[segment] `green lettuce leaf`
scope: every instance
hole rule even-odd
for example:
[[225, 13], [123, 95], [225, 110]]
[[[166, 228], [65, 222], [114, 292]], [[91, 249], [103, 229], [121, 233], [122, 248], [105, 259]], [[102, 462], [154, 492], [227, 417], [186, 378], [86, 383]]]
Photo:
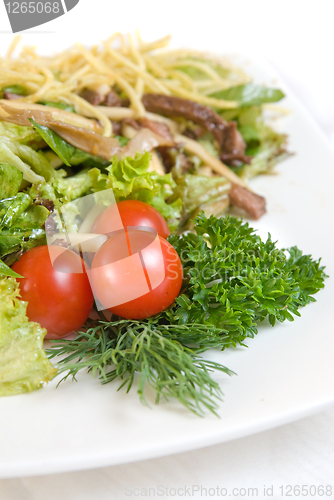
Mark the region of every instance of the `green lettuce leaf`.
[[39, 124], [32, 119], [30, 120], [35, 130], [39, 133], [42, 138], [48, 145], [61, 159], [67, 166], [71, 166], [70, 160], [75, 148], [62, 139], [59, 135], [47, 127]]
[[23, 277], [17, 273], [8, 266], [1, 260], [0, 261], [0, 275], [21, 278]]
[[[15, 252], [24, 251], [39, 245], [46, 243], [45, 237], [44, 224], [50, 213], [48, 209], [41, 205], [35, 205], [30, 196], [26, 193], [19, 192], [16, 196], [6, 199], [0, 201], [0, 259]], [[18, 259], [14, 259], [11, 263]]]
[[[2, 230], [0, 234], [0, 257], [6, 257], [6, 264], [7, 262], [7, 256], [16, 252], [25, 251], [38, 246], [46, 244], [46, 238], [44, 229], [40, 228], [33, 229], [21, 230], [15, 226], [13, 228], [9, 229]], [[10, 260], [9, 265], [11, 265], [18, 259], [20, 255]]]
[[37, 182], [43, 179], [50, 180], [54, 175], [54, 170], [41, 151], [36, 151], [31, 147], [29, 146], [10, 139], [6, 137], [0, 137], [0, 156], [5, 162], [14, 166], [23, 172], [23, 178], [30, 182]]
[[43, 105], [52, 107], [64, 110], [70, 112], [75, 112], [74, 106], [73, 105], [62, 102], [48, 101], [40, 101], [39, 104], [43, 104]]
[[0, 230], [4, 227], [12, 227], [17, 218], [27, 209], [31, 202], [31, 199], [29, 195], [25, 193], [18, 193], [17, 195], [11, 198], [5, 199], [0, 201]]
[[241, 76], [234, 72], [233, 67], [223, 67], [218, 63], [212, 60], [204, 59], [198, 57], [194, 57], [188, 56], [184, 58], [184, 65], [178, 67], [178, 70], [183, 72], [187, 74], [191, 78], [196, 81], [203, 80], [207, 80], [207, 74], [204, 70], [197, 66], [198, 67], [191, 65], [192, 61], [202, 63], [206, 66], [209, 66], [221, 76], [225, 79], [230, 79], [232, 82], [236, 77]]
[[265, 123], [261, 114], [260, 108], [256, 106], [246, 108], [242, 108], [237, 118], [238, 124], [238, 128], [247, 144], [246, 154], [254, 157], [249, 165], [244, 165], [238, 172], [243, 178], [250, 178], [263, 173], [270, 173], [277, 162], [281, 161], [286, 158], [289, 154], [286, 149], [287, 138], [285, 134], [281, 134]]
[[87, 193], [92, 186], [92, 180], [88, 169], [84, 169], [76, 174], [75, 175], [63, 178], [61, 177], [55, 179], [52, 184], [56, 194], [57, 198], [60, 198], [61, 203], [67, 203], [81, 197], [82, 196]]
[[48, 217], [50, 213], [48, 209], [41, 205], [34, 205], [32, 204], [16, 219], [14, 229], [16, 230], [25, 231], [29, 230], [38, 229], [42, 227]]
[[253, 84], [253, 82], [236, 86], [213, 93], [209, 97], [230, 101], [237, 101], [240, 107], [254, 105], [258, 105], [266, 103], [276, 102], [280, 100], [284, 97], [284, 93], [280, 90]]
[[105, 189], [112, 188], [117, 201], [128, 199], [137, 199], [149, 204], [158, 210], [165, 219], [172, 231], [177, 227], [181, 212], [182, 204], [181, 200], [177, 199], [170, 203], [167, 203], [168, 198], [173, 194], [173, 190], [176, 186], [175, 182], [170, 174], [161, 176], [155, 172], [148, 172], [150, 161], [150, 154], [146, 152], [142, 154], [137, 153], [135, 158], [128, 157], [120, 159], [116, 157], [112, 159], [112, 164], [106, 168], [108, 173], [103, 173], [97, 168], [92, 169], [89, 173], [92, 180], [92, 188], [94, 192], [100, 191]]
[[43, 348], [43, 341], [46, 331], [39, 324], [29, 321], [26, 315], [27, 303], [19, 300], [19, 286], [15, 279], [10, 277], [0, 278], [0, 396], [6, 396], [33, 391], [42, 387], [44, 383], [49, 382], [55, 375], [57, 371], [47, 358]]
[[23, 96], [25, 96], [28, 94], [27, 90], [24, 86], [17, 84], [18, 85], [13, 85], [5, 87], [0, 90], [0, 97], [2, 100], [3, 96], [3, 93], [6, 92]]
[[35, 173], [31, 167], [27, 164], [18, 156], [12, 150], [13, 148], [16, 152], [19, 144], [13, 142], [9, 140], [8, 143], [4, 143], [6, 138], [2, 136], [0, 139], [0, 156], [2, 161], [14, 166], [23, 173], [23, 178], [27, 181], [33, 183], [37, 183], [45, 180], [43, 177]]
[[40, 141], [40, 137], [38, 133], [30, 126], [22, 126], [3, 121], [0, 121], [0, 137], [6, 137], [17, 142], [25, 144], [30, 144], [35, 141], [36, 143]]
[[174, 192], [169, 201], [173, 201], [182, 198], [183, 206], [181, 225], [184, 228], [189, 219], [193, 217], [201, 210], [208, 215], [220, 215], [226, 211], [229, 205], [228, 194], [230, 187], [230, 183], [225, 177], [211, 177], [198, 175], [186, 174], [178, 176], [174, 170], [174, 178], [176, 185]]
[[41, 137], [63, 162], [68, 167], [78, 165], [84, 162], [93, 166], [107, 165], [109, 163], [95, 156], [93, 156], [71, 145], [64, 140], [56, 133], [47, 127], [39, 124], [32, 119], [30, 119], [31, 122], [36, 131], [40, 134]]
[[126, 145], [127, 145], [130, 140], [129, 138], [123, 136], [117, 135], [113, 137], [118, 140], [120, 146], [122, 147]]
[[234, 168], [234, 171], [244, 178], [250, 178], [263, 173], [270, 173], [274, 166], [289, 155], [286, 148], [287, 136], [276, 131], [270, 126], [266, 124], [263, 118], [261, 106], [249, 106], [231, 110], [227, 110], [220, 113], [226, 120], [236, 120], [238, 124], [238, 129], [242, 135], [247, 145], [246, 154], [253, 157], [249, 165], [246, 164], [239, 167]]
[[0, 200], [7, 198], [11, 198], [17, 194], [21, 184], [23, 176], [22, 172], [15, 167], [7, 163], [0, 163]]

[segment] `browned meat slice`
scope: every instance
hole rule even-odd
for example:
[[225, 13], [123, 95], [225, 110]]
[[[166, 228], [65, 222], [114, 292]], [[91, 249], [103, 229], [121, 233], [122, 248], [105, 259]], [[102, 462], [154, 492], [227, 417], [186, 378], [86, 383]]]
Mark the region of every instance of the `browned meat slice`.
[[176, 164], [177, 158], [180, 163], [181, 169], [181, 173], [184, 174], [192, 165], [188, 160], [184, 153], [180, 153], [177, 147], [161, 146], [157, 149], [161, 157], [166, 173], [169, 173]]
[[94, 106], [104, 105], [110, 107], [118, 107], [122, 106], [122, 101], [116, 92], [110, 91], [105, 95], [96, 91], [94, 91], [89, 89], [85, 89], [81, 92], [80, 96]]
[[196, 140], [203, 136], [205, 134], [205, 130], [202, 127], [198, 126], [197, 127], [190, 129], [191, 128], [187, 128], [183, 131], [183, 135], [190, 138], [191, 139]]
[[207, 131], [211, 132], [219, 144], [222, 152], [234, 155], [244, 154], [246, 145], [241, 135], [237, 130], [235, 122], [227, 122], [211, 108], [195, 102], [177, 97], [157, 94], [144, 94], [142, 101], [147, 111], [162, 114], [169, 116], [181, 117], [190, 120], [206, 129]]
[[142, 128], [146, 128], [150, 130], [167, 141], [169, 147], [174, 146], [175, 144], [174, 138], [167, 124], [149, 119], [145, 117], [137, 120], [130, 118], [126, 118], [122, 120], [122, 123], [126, 124], [138, 131]]
[[122, 105], [122, 101], [118, 94], [116, 92], [112, 91], [111, 91], [105, 96], [105, 100], [103, 102], [104, 105], [108, 107], [121, 107]]
[[266, 212], [266, 203], [265, 198], [252, 192], [245, 188], [232, 182], [231, 187], [229, 194], [231, 204], [236, 206], [244, 210], [253, 218], [257, 220]]
[[138, 131], [142, 128], [138, 121], [135, 120], [131, 118], [126, 118], [121, 121], [125, 124], [128, 125], [133, 128], [137, 131]]
[[127, 98], [122, 98], [121, 101], [121, 106], [124, 107], [129, 107], [130, 105], [130, 100]]
[[122, 122], [118, 121], [112, 121], [112, 127], [113, 135], [123, 135], [121, 134], [122, 130]]
[[241, 163], [250, 164], [251, 161], [253, 157], [251, 156], [247, 156], [243, 154], [232, 154], [220, 153], [219, 158], [222, 162], [227, 164], [231, 166], [237, 166]]
[[154, 132], [155, 133], [161, 136], [171, 143], [174, 143], [174, 138], [167, 124], [161, 122], [150, 120], [149, 119], [144, 117], [139, 120], [140, 124], [144, 127], [148, 128]]
[[5, 91], [3, 93], [3, 98], [9, 100], [14, 100], [19, 98], [22, 97], [21, 95]]
[[103, 103], [105, 99], [104, 95], [92, 90], [88, 89], [84, 89], [81, 93], [80, 96], [94, 106], [97, 106]]

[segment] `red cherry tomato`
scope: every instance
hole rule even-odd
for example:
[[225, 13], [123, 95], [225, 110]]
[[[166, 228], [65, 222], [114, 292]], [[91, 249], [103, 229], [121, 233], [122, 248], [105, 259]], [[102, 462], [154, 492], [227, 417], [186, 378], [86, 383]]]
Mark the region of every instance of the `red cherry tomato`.
[[95, 296], [105, 309], [108, 309], [115, 314], [126, 319], [143, 319], [154, 315], [162, 311], [172, 304], [179, 293], [182, 285], [183, 271], [180, 259], [176, 251], [166, 240], [155, 234], [145, 231], [134, 230], [118, 234], [108, 239], [99, 249], [95, 255], [90, 273], [92, 286]]
[[153, 229], [162, 237], [166, 239], [170, 233], [168, 226], [163, 216], [153, 207], [139, 200], [124, 200], [108, 207], [98, 216], [93, 225], [91, 231], [92, 233], [105, 234], [115, 231], [115, 226], [118, 230], [118, 211], [124, 227], [130, 229], [136, 227], [148, 227]]
[[94, 299], [86, 271], [85, 264], [81, 257], [72, 251], [58, 246], [40, 246], [27, 251], [22, 256], [11, 268], [25, 278], [19, 280], [22, 301], [28, 301], [27, 315], [30, 320], [37, 322], [47, 329], [47, 339], [64, 337], [81, 327], [87, 319], [93, 305]]

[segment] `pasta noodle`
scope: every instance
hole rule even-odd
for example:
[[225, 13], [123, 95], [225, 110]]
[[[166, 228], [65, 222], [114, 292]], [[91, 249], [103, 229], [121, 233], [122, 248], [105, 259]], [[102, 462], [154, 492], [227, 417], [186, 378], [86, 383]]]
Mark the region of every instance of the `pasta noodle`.
[[[19, 37], [14, 38], [4, 58], [0, 58], [0, 89], [20, 84], [27, 89], [28, 95], [20, 97], [19, 101], [27, 103], [36, 103], [46, 101], [60, 101], [73, 105], [77, 113], [98, 120], [103, 129], [103, 135], [107, 137], [112, 136], [112, 127], [110, 119], [119, 120], [125, 117], [139, 117], [147, 115], [141, 100], [144, 93], [150, 92], [187, 98], [203, 104], [212, 106], [218, 109], [227, 109], [236, 107], [235, 101], [226, 101], [209, 97], [214, 92], [249, 80], [239, 69], [229, 68], [223, 75], [215, 60], [196, 51], [168, 49], [169, 36], [147, 43], [143, 41], [137, 32], [136, 38], [119, 33], [114, 33], [105, 41], [90, 48], [77, 44], [52, 57], [38, 56], [32, 47], [24, 47], [17, 57], [13, 57], [19, 43]], [[80, 97], [80, 93], [84, 88], [95, 89], [102, 85], [112, 89], [115, 85], [130, 101], [130, 108], [109, 108], [103, 111], [101, 106], [94, 106]], [[201, 77], [193, 78], [192, 72], [196, 72]]]

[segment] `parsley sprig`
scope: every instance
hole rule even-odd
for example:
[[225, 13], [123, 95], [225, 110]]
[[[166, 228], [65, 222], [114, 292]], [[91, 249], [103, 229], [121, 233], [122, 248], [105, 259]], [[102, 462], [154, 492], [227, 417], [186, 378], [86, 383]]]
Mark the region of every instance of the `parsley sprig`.
[[270, 323], [273, 327], [276, 322], [293, 321], [294, 316], [300, 316], [299, 308], [315, 300], [312, 296], [324, 287], [325, 272], [319, 260], [313, 260], [310, 255], [304, 255], [296, 246], [289, 249], [279, 249], [268, 234], [267, 240], [263, 241], [248, 224], [229, 216], [219, 219], [212, 216], [207, 219], [203, 213], [195, 218], [195, 234], [171, 237], [170, 241], [180, 255], [188, 281], [186, 292], [176, 300], [178, 307], [175, 312], [179, 324], [196, 322], [219, 327], [223, 335], [222, 348], [242, 343], [245, 338], [254, 336], [257, 332], [257, 323], [268, 317]]
[[181, 294], [170, 308], [156, 316], [142, 321], [124, 320], [117, 319], [110, 322], [101, 321], [82, 332], [73, 340], [56, 341], [54, 347], [48, 350], [50, 358], [61, 355], [60, 372], [65, 372], [64, 380], [70, 376], [75, 377], [82, 368], [100, 376], [102, 383], [108, 383], [120, 378], [120, 388], [125, 387], [130, 390], [138, 372], [138, 393], [143, 403], [147, 402], [143, 390], [147, 384], [156, 391], [156, 403], [162, 398], [175, 398], [187, 408], [200, 416], [207, 409], [216, 414], [218, 404], [222, 397], [220, 386], [210, 377], [210, 372], [217, 370], [232, 375], [231, 371], [221, 364], [202, 359], [199, 355], [210, 348], [225, 349], [232, 346], [243, 345], [246, 338], [253, 337], [258, 332], [257, 325], [267, 317], [273, 327], [277, 321], [293, 321], [295, 316], [300, 316], [299, 308], [314, 300], [313, 295], [323, 288], [326, 275], [320, 261], [302, 253], [297, 247], [279, 250], [269, 234], [266, 242], [262, 240], [247, 223], [230, 216], [218, 219], [212, 215], [209, 219], [202, 213], [195, 218], [194, 233], [170, 236], [170, 241], [180, 256], [184, 269], [184, 286]]

